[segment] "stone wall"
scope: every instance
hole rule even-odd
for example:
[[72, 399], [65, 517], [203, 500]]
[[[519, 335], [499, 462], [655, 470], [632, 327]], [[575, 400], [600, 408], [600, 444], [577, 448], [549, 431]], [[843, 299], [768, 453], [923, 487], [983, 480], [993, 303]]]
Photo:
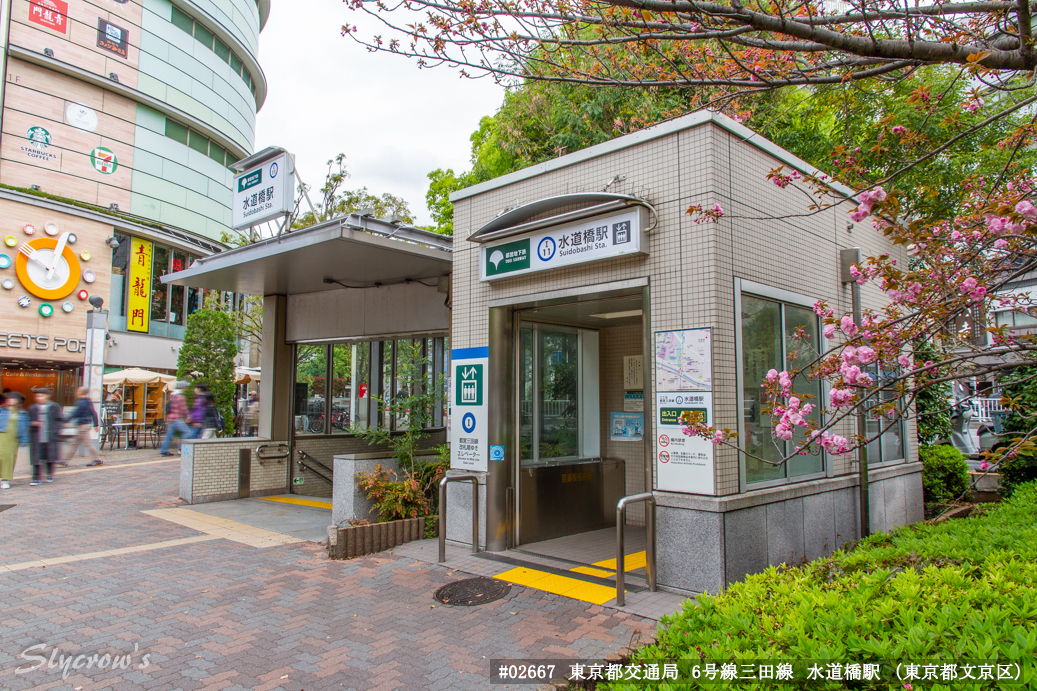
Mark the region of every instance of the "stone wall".
[[251, 462], [249, 496], [262, 496], [285, 493], [288, 485], [287, 460], [259, 460], [255, 451], [258, 446], [270, 441], [254, 437], [250, 438], [229, 438], [182, 441], [181, 452], [180, 497], [191, 504], [230, 500], [239, 497], [239, 449], [250, 449]]

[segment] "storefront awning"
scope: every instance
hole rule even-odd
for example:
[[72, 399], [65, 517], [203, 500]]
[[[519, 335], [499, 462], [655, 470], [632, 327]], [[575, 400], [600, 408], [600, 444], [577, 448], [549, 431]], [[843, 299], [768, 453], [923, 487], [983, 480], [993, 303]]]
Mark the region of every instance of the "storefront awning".
[[402, 226], [359, 214], [351, 214], [318, 225], [198, 260], [185, 270], [161, 277], [164, 283], [257, 295], [293, 295], [348, 288], [363, 288], [419, 281], [429, 284], [450, 274], [452, 263], [452, 239], [423, 230]]

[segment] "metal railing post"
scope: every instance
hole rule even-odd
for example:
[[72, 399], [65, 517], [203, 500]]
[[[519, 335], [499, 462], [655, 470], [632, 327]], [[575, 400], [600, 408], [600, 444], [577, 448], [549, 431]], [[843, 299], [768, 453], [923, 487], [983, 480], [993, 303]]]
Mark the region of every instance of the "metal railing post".
[[646, 530], [646, 569], [650, 591], [654, 593], [657, 589], [656, 582], [654, 496], [651, 492], [622, 497], [617, 504], [617, 514], [616, 518], [617, 534], [616, 584], [617, 590], [616, 600], [617, 606], [625, 606], [625, 556], [624, 552], [625, 524], [626, 509], [628, 505], [644, 501], [648, 503], [645, 520]]
[[446, 521], [447, 509], [446, 490], [449, 482], [464, 481], [470, 481], [473, 487], [472, 516], [472, 553], [478, 553], [479, 524], [478, 519], [478, 477], [474, 475], [459, 475], [444, 477], [439, 483], [439, 524], [438, 528], [439, 550], [439, 563], [446, 562]]

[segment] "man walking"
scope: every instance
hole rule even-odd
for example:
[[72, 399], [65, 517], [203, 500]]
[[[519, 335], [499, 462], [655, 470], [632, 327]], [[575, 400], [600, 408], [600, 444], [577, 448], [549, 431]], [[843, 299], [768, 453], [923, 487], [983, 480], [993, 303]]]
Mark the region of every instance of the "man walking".
[[166, 425], [166, 430], [160, 450], [160, 456], [173, 456], [169, 449], [174, 436], [178, 436], [182, 439], [191, 439], [192, 433], [185, 420], [187, 416], [187, 408], [185, 399], [183, 395], [183, 390], [188, 384], [184, 382], [177, 382], [176, 389], [171, 395], [167, 406]]
[[51, 400], [52, 392], [46, 388], [35, 391], [35, 403], [30, 410], [30, 460], [33, 471], [30, 486], [38, 486], [45, 477], [46, 482], [53, 482], [53, 465], [58, 459], [59, 436], [63, 419], [61, 407]]
[[77, 453], [82, 446], [86, 446], [93, 453], [93, 459], [87, 466], [99, 466], [104, 464], [90, 434], [92, 429], [95, 433], [99, 433], [99, 420], [93, 403], [89, 397], [89, 388], [80, 386], [77, 390], [77, 402], [71, 415], [72, 419], [78, 426], [76, 437], [72, 444], [72, 450], [64, 465]]

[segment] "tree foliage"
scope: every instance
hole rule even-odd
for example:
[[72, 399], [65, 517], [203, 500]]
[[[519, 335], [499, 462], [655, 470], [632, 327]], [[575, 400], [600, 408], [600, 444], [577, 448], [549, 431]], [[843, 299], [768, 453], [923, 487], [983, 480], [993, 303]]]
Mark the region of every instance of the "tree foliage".
[[[367, 209], [377, 218], [394, 219], [404, 224], [413, 224], [414, 219], [407, 203], [403, 198], [387, 193], [378, 194], [370, 192], [366, 186], [355, 190], [342, 189], [345, 182], [350, 176], [346, 167], [346, 155], [341, 153], [327, 162], [328, 170], [324, 183], [318, 191], [320, 195], [314, 210], [293, 217], [291, 224], [292, 229], [304, 228], [330, 219], [339, 214], [347, 214]], [[309, 186], [302, 186], [299, 191], [301, 196], [309, 191]]]
[[236, 330], [233, 319], [224, 311], [207, 306], [188, 316], [184, 338], [179, 352], [177, 377], [182, 380], [207, 384], [214, 396], [216, 405], [222, 415], [226, 425], [224, 433], [232, 436], [234, 432], [233, 399], [235, 392], [235, 381], [234, 358], [237, 352]]

